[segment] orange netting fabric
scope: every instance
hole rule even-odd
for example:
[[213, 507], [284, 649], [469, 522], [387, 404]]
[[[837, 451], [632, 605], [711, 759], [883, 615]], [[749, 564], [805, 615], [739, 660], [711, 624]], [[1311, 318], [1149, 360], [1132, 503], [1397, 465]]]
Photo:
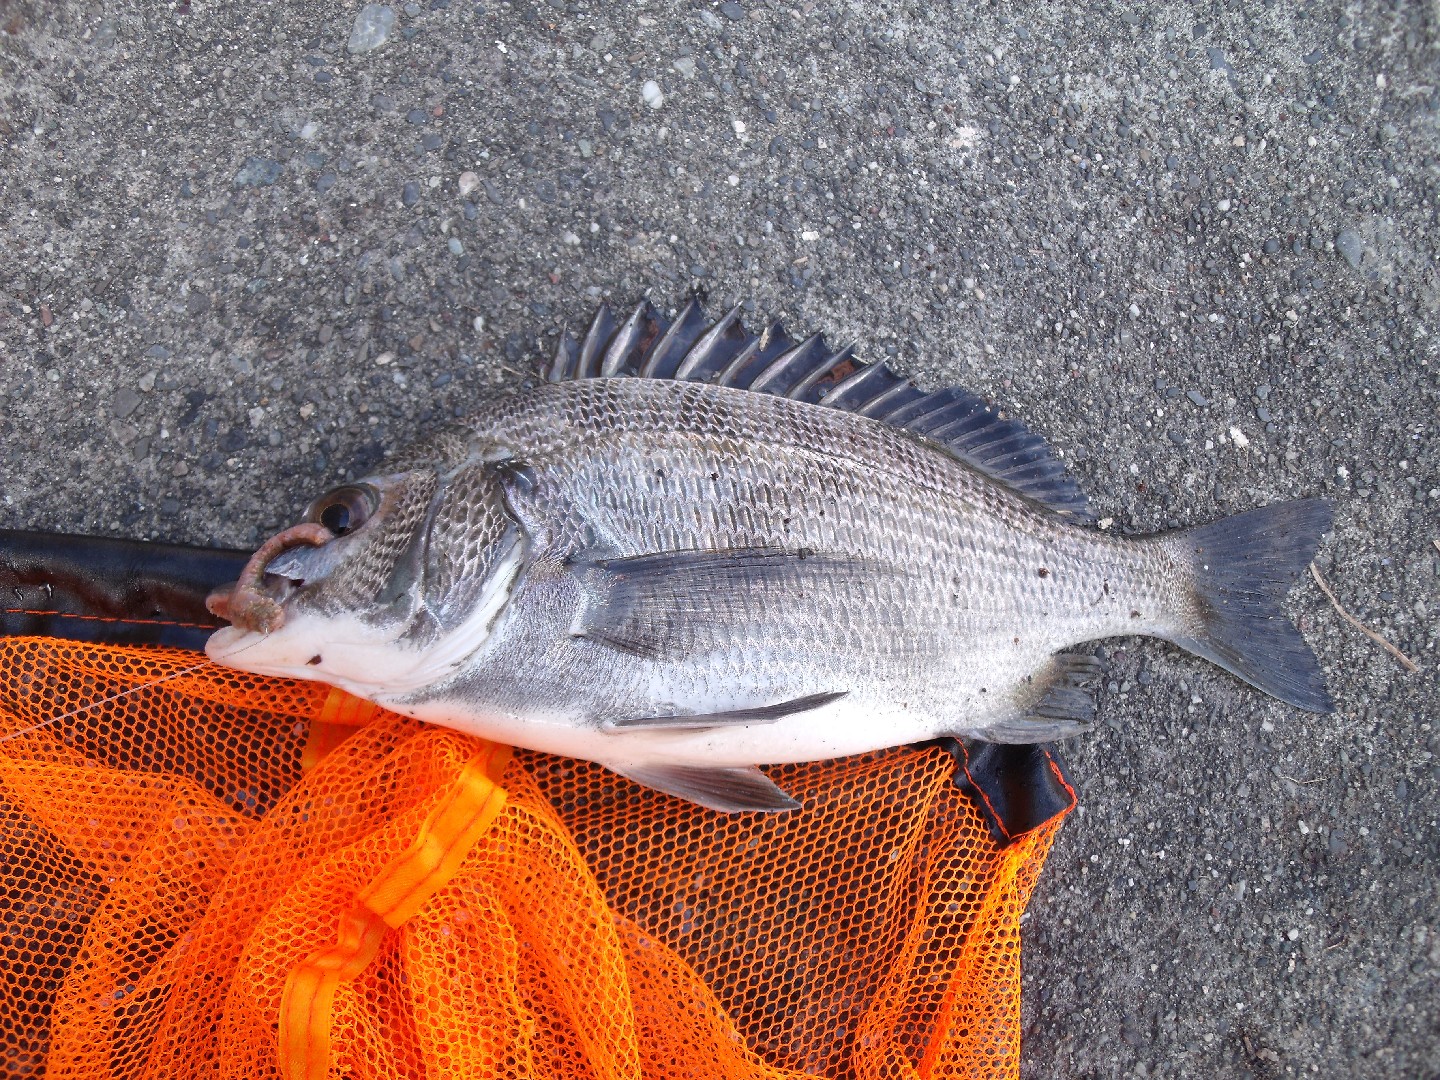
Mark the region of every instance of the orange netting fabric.
[[319, 685], [269, 680], [217, 668], [188, 653], [7, 638], [0, 652], [0, 1075], [96, 1078], [203, 1077], [547, 1077], [991, 1077], [1018, 1073], [1019, 920], [1055, 831], [1052, 824], [1001, 850], [953, 782], [954, 761], [940, 749], [907, 750], [770, 771], [806, 808], [782, 815], [721, 815], [642, 789], [591, 764], [520, 752], [399, 717]]

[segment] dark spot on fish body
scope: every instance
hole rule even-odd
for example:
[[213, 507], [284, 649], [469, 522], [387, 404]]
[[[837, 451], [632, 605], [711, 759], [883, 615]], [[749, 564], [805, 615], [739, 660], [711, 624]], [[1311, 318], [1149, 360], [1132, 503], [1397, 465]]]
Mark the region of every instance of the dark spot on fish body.
[[1037, 576], [1043, 578], [1048, 577], [1050, 572], [1047, 568], [1042, 566], [1037, 569]]
[[307, 666], [319, 666], [322, 662], [322, 657], [320, 654], [316, 654], [307, 661]]
[[1132, 609], [1130, 613], [1130, 618], [1135, 619], [1140, 618], [1141, 614], [1139, 610]]

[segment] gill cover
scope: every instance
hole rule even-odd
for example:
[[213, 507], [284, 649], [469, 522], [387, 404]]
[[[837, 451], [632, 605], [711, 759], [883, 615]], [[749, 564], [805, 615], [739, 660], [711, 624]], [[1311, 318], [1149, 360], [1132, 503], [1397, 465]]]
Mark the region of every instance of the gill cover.
[[266, 566], [263, 588], [283, 606], [283, 624], [271, 634], [257, 634], [237, 625], [217, 632], [206, 646], [211, 658], [265, 674], [325, 680], [377, 701], [441, 682], [482, 644], [507, 597], [528, 548], [522, 532], [506, 513], [500, 485], [469, 430], [449, 426], [408, 448], [378, 474], [338, 487], [313, 501], [305, 516], [338, 534], [325, 545], [287, 549]]

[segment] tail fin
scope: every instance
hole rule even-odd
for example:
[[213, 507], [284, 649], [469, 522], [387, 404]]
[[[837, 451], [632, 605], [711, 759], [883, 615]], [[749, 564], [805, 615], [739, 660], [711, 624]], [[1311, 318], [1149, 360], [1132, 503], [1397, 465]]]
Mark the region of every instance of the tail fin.
[[1313, 712], [1334, 711], [1315, 656], [1297, 630], [1280, 611], [1280, 604], [1291, 585], [1311, 560], [1320, 539], [1332, 522], [1331, 508], [1325, 500], [1307, 499], [1264, 507], [1166, 537], [1178, 557], [1189, 562], [1193, 573], [1193, 605], [1185, 631], [1170, 638], [1180, 647], [1214, 663], [1261, 690], [1285, 702]]

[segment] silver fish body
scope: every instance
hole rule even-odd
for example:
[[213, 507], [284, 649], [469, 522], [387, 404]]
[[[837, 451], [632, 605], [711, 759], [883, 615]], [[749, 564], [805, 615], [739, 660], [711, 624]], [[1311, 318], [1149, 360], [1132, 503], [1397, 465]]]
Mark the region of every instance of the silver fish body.
[[701, 381], [604, 376], [561, 381], [495, 399], [470, 422], [440, 430], [374, 476], [313, 507], [310, 518], [343, 526], [329, 543], [286, 551], [266, 567], [266, 587], [285, 611], [284, 625], [268, 634], [231, 626], [211, 638], [212, 658], [262, 673], [327, 680], [391, 709], [505, 742], [598, 761], [637, 780], [723, 810], [794, 806], [753, 765], [834, 757], [949, 735], [1009, 742], [1043, 742], [1085, 729], [1095, 708], [1083, 686], [1094, 661], [1065, 651], [1090, 640], [1137, 633], [1174, 640], [1298, 706], [1328, 707], [1313, 658], [1276, 606], [1329, 519], [1323, 503], [1288, 503], [1198, 529], [1130, 540], [1089, 528], [923, 434], [835, 407]]

